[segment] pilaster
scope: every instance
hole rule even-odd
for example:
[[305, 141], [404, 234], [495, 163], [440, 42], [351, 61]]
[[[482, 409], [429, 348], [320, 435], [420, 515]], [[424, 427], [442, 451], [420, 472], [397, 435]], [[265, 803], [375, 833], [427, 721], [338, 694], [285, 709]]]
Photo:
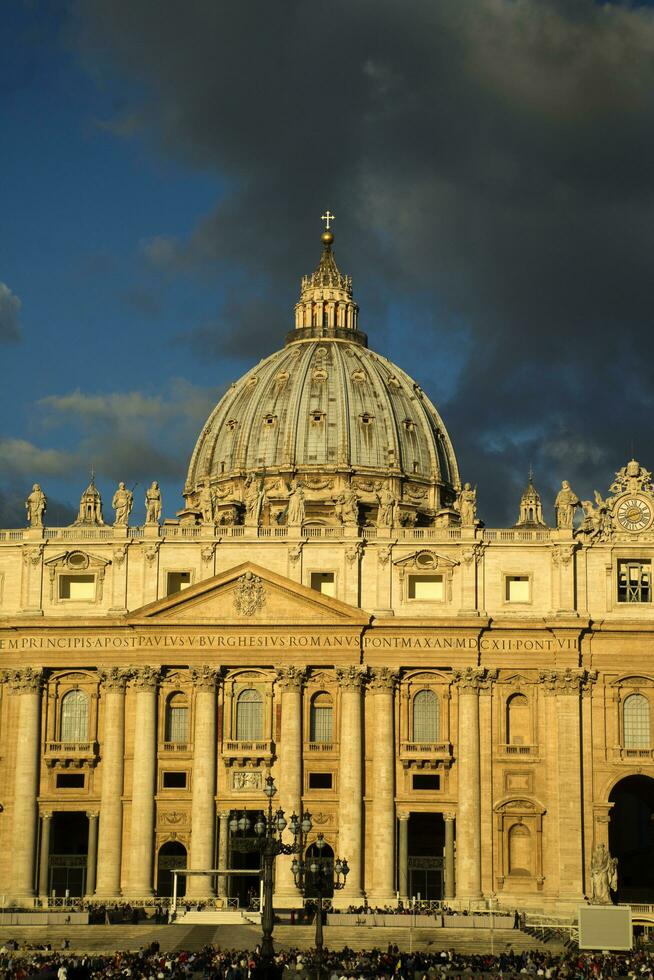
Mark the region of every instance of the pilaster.
[[340, 765], [339, 769], [338, 852], [342, 859], [347, 859], [350, 869], [344, 889], [335, 894], [335, 899], [340, 908], [359, 903], [363, 896], [363, 737], [362, 690], [367, 677], [367, 669], [358, 665], [335, 669], [340, 689]]
[[[276, 685], [281, 695], [281, 735], [279, 749], [279, 781], [280, 805], [285, 811], [288, 819], [292, 813], [300, 814], [302, 798], [302, 691], [306, 676], [305, 668], [291, 666], [276, 668]], [[277, 903], [297, 904], [298, 892], [291, 870], [291, 856], [281, 855], [277, 860], [276, 868], [275, 897]]]
[[129, 897], [147, 897], [153, 894], [153, 859], [155, 828], [156, 750], [156, 703], [159, 671], [151, 666], [133, 668], [131, 673], [132, 683], [136, 697], [130, 839], [130, 844], [127, 885], [123, 893]]
[[[217, 700], [216, 689], [221, 670], [206, 665], [191, 668], [190, 673], [195, 690], [195, 712], [191, 822], [191, 847], [190, 870], [208, 870], [214, 866], [215, 835], [216, 816], [215, 811], [217, 731]], [[192, 898], [211, 898], [215, 893], [214, 883], [210, 877], [197, 875], [188, 877], [187, 895]]]
[[395, 754], [394, 731], [394, 694], [398, 673], [385, 667], [372, 670], [368, 686], [369, 696], [373, 702], [373, 729], [374, 735], [372, 777], [373, 806], [372, 811], [372, 860], [373, 886], [371, 894], [371, 904], [382, 905], [394, 902], [396, 893], [395, 886]]
[[101, 697], [104, 702], [104, 720], [101, 747], [101, 796], [99, 821], [96, 893], [98, 897], [118, 897], [121, 891], [121, 862], [122, 858], [124, 767], [125, 707], [125, 692], [130, 670], [114, 666], [98, 668], [102, 686]]

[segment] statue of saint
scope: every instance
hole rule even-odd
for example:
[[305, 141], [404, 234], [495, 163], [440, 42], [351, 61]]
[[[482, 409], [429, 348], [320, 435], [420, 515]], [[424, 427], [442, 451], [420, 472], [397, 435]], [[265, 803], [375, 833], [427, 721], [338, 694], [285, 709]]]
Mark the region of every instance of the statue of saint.
[[462, 526], [474, 526], [476, 522], [476, 506], [477, 490], [472, 488], [468, 481], [459, 492], [455, 506], [459, 510], [461, 521]]
[[575, 507], [580, 506], [580, 500], [572, 490], [568, 481], [564, 480], [555, 501], [555, 508], [557, 528], [562, 529], [571, 530], [573, 525], [573, 519]]
[[129, 517], [133, 504], [133, 494], [131, 490], [126, 489], [124, 482], [120, 482], [117, 489], [113, 495], [112, 504], [115, 514], [114, 526], [127, 526]]
[[31, 527], [43, 528], [43, 516], [47, 507], [47, 499], [39, 484], [34, 484], [31, 492], [25, 502], [28, 520]]
[[205, 483], [200, 488], [198, 496], [198, 505], [201, 512], [201, 522], [204, 524], [214, 524], [214, 498], [209, 484]]
[[305, 518], [305, 501], [304, 492], [300, 484], [294, 481], [289, 498], [287, 510], [287, 525], [292, 526], [301, 526]]
[[591, 856], [591, 904], [612, 904], [611, 891], [617, 890], [617, 859], [611, 857], [606, 845], [602, 843], [596, 846]]
[[378, 506], [377, 523], [378, 527], [389, 527], [395, 523], [395, 509], [397, 504], [397, 500], [388, 486], [384, 484], [377, 494], [378, 502]]
[[246, 481], [245, 488], [246, 523], [250, 525], [259, 526], [261, 523], [261, 518], [263, 507], [265, 500], [265, 493], [262, 483], [250, 475]]
[[347, 486], [336, 500], [335, 513], [338, 519], [344, 524], [358, 524], [359, 518], [359, 499], [357, 494], [351, 486]]
[[161, 493], [157, 482], [153, 481], [147, 490], [145, 496], [146, 518], [146, 524], [158, 524], [161, 518], [162, 504]]

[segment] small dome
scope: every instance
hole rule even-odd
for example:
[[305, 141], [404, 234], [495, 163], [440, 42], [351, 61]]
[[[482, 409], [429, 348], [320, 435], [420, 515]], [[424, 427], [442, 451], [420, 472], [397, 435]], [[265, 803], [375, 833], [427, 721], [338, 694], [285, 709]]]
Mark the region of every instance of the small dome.
[[316, 273], [303, 279], [300, 302], [296, 305], [296, 328], [286, 337], [286, 346], [265, 359], [230, 387], [210, 416], [199, 437], [191, 459], [184, 493], [189, 509], [197, 508], [200, 487], [210, 485], [219, 500], [243, 501], [243, 482], [254, 474], [266, 491], [286, 480], [286, 487], [294, 477], [310, 488], [322, 486], [324, 502], [351, 484], [365, 505], [385, 483], [412, 516], [431, 516], [451, 503], [460, 482], [454, 450], [438, 412], [416, 383], [399, 367], [366, 347], [366, 336], [357, 329], [358, 308], [352, 299], [351, 279], [338, 273], [330, 242], [323, 240], [323, 254]]

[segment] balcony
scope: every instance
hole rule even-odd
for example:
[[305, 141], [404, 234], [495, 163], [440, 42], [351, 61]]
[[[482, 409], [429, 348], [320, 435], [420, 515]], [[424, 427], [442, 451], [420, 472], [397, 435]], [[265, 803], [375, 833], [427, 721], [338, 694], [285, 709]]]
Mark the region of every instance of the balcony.
[[227, 766], [259, 765], [271, 762], [273, 754], [273, 740], [255, 741], [224, 741], [222, 749], [222, 758]]
[[498, 754], [503, 756], [523, 758], [535, 758], [538, 754], [538, 748], [536, 745], [524, 744], [504, 743], [499, 745], [498, 750]]
[[47, 767], [58, 765], [74, 768], [80, 768], [86, 765], [95, 766], [98, 758], [98, 747], [96, 741], [76, 742], [47, 741], [44, 756]]
[[177, 757], [190, 757], [192, 754], [192, 744], [185, 742], [164, 742], [158, 744], [158, 755], [173, 755]]
[[618, 747], [613, 750], [614, 760], [630, 763], [637, 761], [648, 763], [654, 761], [654, 749], [647, 747], [632, 748]]
[[304, 751], [305, 755], [311, 755], [315, 756], [320, 755], [338, 754], [339, 749], [337, 744], [330, 742], [306, 742], [304, 745]]
[[447, 768], [452, 764], [452, 744], [446, 741], [435, 743], [409, 742], [400, 742], [400, 758], [404, 768], [437, 768], [441, 766]]

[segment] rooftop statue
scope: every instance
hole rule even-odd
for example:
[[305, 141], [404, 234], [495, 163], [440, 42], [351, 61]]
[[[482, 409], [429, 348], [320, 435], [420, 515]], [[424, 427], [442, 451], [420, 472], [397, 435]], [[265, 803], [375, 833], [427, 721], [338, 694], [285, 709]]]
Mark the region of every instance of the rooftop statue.
[[261, 523], [262, 512], [265, 501], [265, 494], [262, 482], [253, 476], [249, 476], [245, 484], [244, 499], [246, 510], [246, 522], [248, 525], [259, 526]]
[[472, 488], [470, 483], [466, 482], [461, 490], [460, 490], [455, 503], [455, 507], [459, 512], [462, 526], [474, 526], [476, 522], [476, 512], [477, 506], [476, 502], [477, 496], [477, 492], [476, 488]]
[[158, 524], [161, 518], [162, 506], [162, 502], [161, 493], [157, 482], [153, 481], [147, 491], [145, 496], [146, 518], [146, 524]]
[[576, 494], [572, 490], [568, 481], [564, 480], [555, 501], [556, 524], [559, 529], [571, 530], [573, 526], [574, 509], [582, 504]]
[[301, 526], [305, 519], [305, 500], [303, 488], [297, 481], [294, 481], [289, 497], [287, 511], [287, 525], [296, 526]]
[[206, 482], [199, 488], [198, 499], [198, 504], [201, 514], [201, 520], [203, 524], [214, 524], [214, 497], [208, 482]]
[[34, 484], [31, 492], [26, 500], [25, 505], [30, 526], [38, 528], [43, 527], [43, 516], [47, 507], [47, 499], [39, 484]]
[[127, 526], [129, 518], [133, 505], [133, 495], [132, 491], [126, 488], [124, 482], [120, 482], [113, 496], [112, 503], [112, 507], [115, 512], [114, 526]]
[[378, 527], [391, 527], [395, 522], [395, 512], [398, 502], [391, 490], [387, 485], [383, 485], [377, 494], [378, 506], [377, 523]]

